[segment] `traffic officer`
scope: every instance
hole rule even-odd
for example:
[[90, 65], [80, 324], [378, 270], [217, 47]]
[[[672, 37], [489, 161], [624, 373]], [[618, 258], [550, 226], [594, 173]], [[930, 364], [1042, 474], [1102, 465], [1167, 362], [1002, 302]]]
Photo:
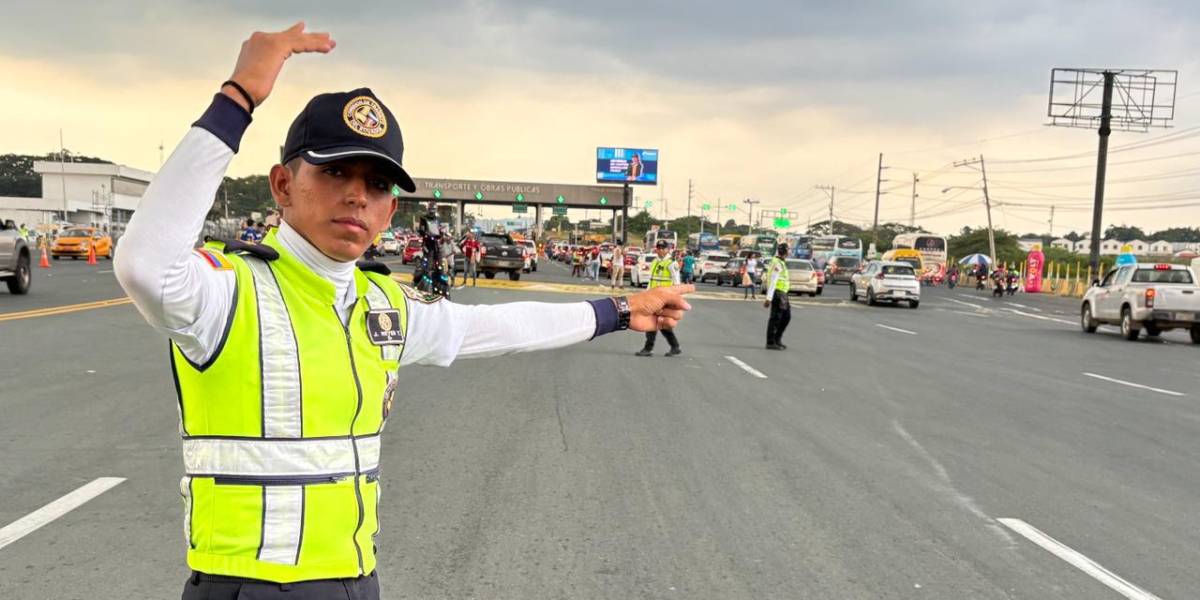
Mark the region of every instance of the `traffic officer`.
[[[655, 251], [657, 258], [652, 261], [650, 268], [650, 279], [648, 283], [648, 290], [680, 285], [680, 274], [678, 264], [669, 254], [671, 249], [669, 243], [664, 240], [656, 242]], [[665, 327], [660, 329], [664, 337], [670, 345], [670, 350], [664, 355], [669, 357], [678, 355], [682, 352], [672, 327]], [[645, 335], [646, 337], [644, 347], [635, 355], [645, 357], [652, 356], [653, 349], [657, 338], [657, 330], [648, 330]]]
[[563, 304], [536, 303], [466, 306], [419, 294], [396, 283], [381, 264], [355, 262], [395, 213], [399, 190], [415, 191], [414, 182], [402, 166], [403, 142], [395, 117], [369, 89], [318, 95], [306, 105], [287, 132], [280, 163], [269, 171], [270, 191], [282, 211], [280, 224], [261, 243], [225, 242], [193, 248], [224, 174], [257, 107], [267, 98], [286, 59], [297, 53], [332, 51], [334, 43], [326, 33], [306, 33], [302, 23], [279, 33], [255, 33], [243, 44], [233, 74], [161, 168], [130, 221], [115, 266], [118, 279], [148, 322], [169, 337], [186, 475], [181, 480], [187, 560], [193, 572], [184, 587], [183, 598], [378, 599], [374, 537], [378, 532], [380, 437], [390, 411], [400, 365], [448, 365], [455, 359], [561, 347], [626, 327], [643, 332], [675, 325], [689, 307], [681, 295], [691, 288], [656, 288], [630, 297]]
[[790, 321], [791, 315], [788, 295], [790, 290], [789, 276], [785, 260], [788, 250], [787, 244], [780, 243], [777, 247], [775, 256], [770, 260], [765, 277], [768, 281], [764, 306], [770, 309], [767, 331], [766, 350], [784, 350], [788, 347], [782, 343], [782, 336]]

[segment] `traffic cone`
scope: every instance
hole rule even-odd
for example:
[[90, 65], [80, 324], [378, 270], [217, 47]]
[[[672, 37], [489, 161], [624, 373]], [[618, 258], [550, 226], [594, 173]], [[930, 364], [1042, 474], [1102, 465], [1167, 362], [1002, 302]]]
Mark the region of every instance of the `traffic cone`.
[[97, 259], [95, 251], [95, 244], [90, 242], [89, 246], [87, 264], [92, 265], [97, 265]]
[[41, 268], [47, 269], [51, 266], [49, 261], [46, 247], [42, 244], [41, 251], [41, 256], [39, 264], [40, 269]]

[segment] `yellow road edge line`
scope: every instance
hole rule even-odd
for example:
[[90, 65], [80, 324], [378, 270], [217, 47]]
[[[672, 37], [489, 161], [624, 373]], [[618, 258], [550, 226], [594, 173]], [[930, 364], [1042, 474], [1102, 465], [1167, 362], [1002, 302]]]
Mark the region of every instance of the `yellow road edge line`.
[[123, 305], [133, 303], [129, 297], [118, 298], [77, 304], [43, 308], [17, 312], [0, 313], [0, 322], [65, 314], [82, 311]]

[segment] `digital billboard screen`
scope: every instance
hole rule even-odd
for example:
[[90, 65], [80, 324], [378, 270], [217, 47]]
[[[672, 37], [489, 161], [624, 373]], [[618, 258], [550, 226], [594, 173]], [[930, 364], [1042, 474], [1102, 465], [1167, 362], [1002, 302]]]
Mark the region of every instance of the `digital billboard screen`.
[[650, 149], [600, 147], [597, 151], [597, 181], [601, 183], [622, 183], [652, 185], [657, 184], [658, 156], [658, 149]]

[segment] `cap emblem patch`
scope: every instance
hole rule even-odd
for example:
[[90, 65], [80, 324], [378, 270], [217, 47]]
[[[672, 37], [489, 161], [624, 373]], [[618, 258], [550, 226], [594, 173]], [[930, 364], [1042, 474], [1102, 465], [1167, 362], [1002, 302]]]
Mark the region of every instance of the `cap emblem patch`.
[[349, 101], [343, 109], [343, 117], [346, 124], [350, 129], [363, 136], [374, 138], [381, 138], [387, 132], [387, 122], [385, 114], [379, 103], [369, 96], [358, 96]]

